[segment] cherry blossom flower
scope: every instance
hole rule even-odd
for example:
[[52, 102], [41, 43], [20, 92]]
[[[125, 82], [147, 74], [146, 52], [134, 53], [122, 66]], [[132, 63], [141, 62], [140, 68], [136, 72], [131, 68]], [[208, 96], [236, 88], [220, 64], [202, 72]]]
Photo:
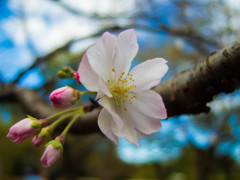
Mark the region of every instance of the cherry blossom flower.
[[13, 142], [20, 143], [28, 138], [33, 137], [39, 129], [41, 125], [41, 122], [34, 120], [30, 118], [26, 118], [22, 120], [13, 125], [9, 130], [9, 132], [6, 137], [11, 138]]
[[66, 86], [67, 87], [62, 87], [55, 90], [50, 94], [49, 98], [52, 102], [54, 106], [54, 107], [59, 108], [67, 108], [72, 106], [80, 97], [80, 92], [70, 87]]
[[157, 85], [168, 70], [167, 61], [162, 58], [155, 58], [144, 62], [136, 66], [129, 72], [132, 61], [136, 55], [138, 50], [137, 38], [136, 33], [133, 29], [129, 29], [120, 33], [117, 37], [109, 32], [105, 32], [96, 43], [86, 51], [79, 66], [78, 72], [79, 74], [81, 83], [90, 91], [97, 92], [97, 97], [99, 104], [103, 106], [103, 108], [98, 117], [98, 124], [102, 132], [117, 145], [118, 137], [124, 137], [130, 142], [139, 146], [138, 139], [156, 132], [162, 127], [161, 124], [160, 119], [165, 119], [167, 115], [164, 103], [160, 95], [151, 89], [153, 87]]

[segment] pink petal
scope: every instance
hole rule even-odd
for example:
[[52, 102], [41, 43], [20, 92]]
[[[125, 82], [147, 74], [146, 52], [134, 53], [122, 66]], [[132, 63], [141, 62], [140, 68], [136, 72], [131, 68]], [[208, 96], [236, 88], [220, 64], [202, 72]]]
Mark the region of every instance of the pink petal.
[[165, 106], [161, 96], [159, 94], [152, 90], [147, 90], [149, 91], [143, 91], [137, 92], [136, 98], [133, 101], [133, 106], [141, 112], [147, 116], [158, 119], [163, 119], [167, 118], [167, 114]]
[[113, 99], [111, 99], [107, 97], [105, 97], [101, 98], [98, 102], [99, 104], [103, 106], [105, 110], [107, 110], [110, 115], [111, 113], [112, 118], [118, 127], [121, 128], [124, 126], [123, 120], [120, 117], [116, 111], [117, 111], [118, 107], [116, 107], [116, 105]]
[[[112, 75], [113, 59], [114, 56], [117, 39], [116, 36], [113, 35], [108, 32], [105, 32], [96, 43], [96, 44], [89, 48], [86, 53], [89, 60], [90, 65], [95, 72], [106, 82], [107, 82]], [[81, 79], [81, 73], [80, 75], [80, 81]]]
[[122, 32], [118, 35], [116, 51], [116, 53], [114, 58], [114, 62], [113, 66], [116, 70], [116, 80], [120, 76], [122, 72], [126, 72], [124, 73], [127, 74], [130, 68], [132, 61], [136, 55], [138, 51], [137, 35], [134, 29], [130, 29]]
[[118, 143], [118, 139], [116, 135], [114, 135], [111, 129], [112, 125], [113, 127], [114, 120], [113, 120], [111, 115], [104, 109], [100, 112], [98, 119], [98, 125], [100, 129], [103, 133], [106, 136], [112, 141], [116, 144]]
[[82, 62], [81, 60], [78, 70], [78, 71], [80, 78], [80, 82], [90, 91], [94, 91], [94, 92], [98, 91], [98, 85], [97, 87], [98, 77], [97, 75], [91, 67], [88, 60], [86, 53], [85, 53], [82, 58]]
[[137, 87], [135, 88], [147, 90], [160, 83], [160, 81], [164, 75], [165, 75], [168, 70], [167, 61], [161, 58], [157, 58], [149, 60], [148, 60], [134, 67], [130, 72], [130, 74], [134, 75], [131, 77], [134, 79], [134, 83], [133, 84]]

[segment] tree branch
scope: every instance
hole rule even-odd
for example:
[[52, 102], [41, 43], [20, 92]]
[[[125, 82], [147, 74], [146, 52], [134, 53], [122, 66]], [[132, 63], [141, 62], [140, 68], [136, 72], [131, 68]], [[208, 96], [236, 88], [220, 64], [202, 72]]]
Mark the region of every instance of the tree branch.
[[162, 95], [163, 99], [168, 111], [168, 116], [174, 116], [182, 114], [194, 114], [203, 112], [207, 113], [210, 109], [206, 106], [208, 102], [212, 101], [213, 97], [218, 94], [223, 92], [228, 93], [232, 92], [238, 88], [239, 88], [240, 74], [239, 68], [240, 62], [240, 39], [227, 47], [217, 52], [212, 53], [212, 54], [194, 68], [181, 72], [174, 77], [167, 81], [156, 87], [155, 90]]

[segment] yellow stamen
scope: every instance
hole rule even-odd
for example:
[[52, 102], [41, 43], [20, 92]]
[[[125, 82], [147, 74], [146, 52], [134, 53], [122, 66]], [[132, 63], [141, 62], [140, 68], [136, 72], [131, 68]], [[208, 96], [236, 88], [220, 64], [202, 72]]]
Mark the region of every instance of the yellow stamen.
[[[113, 98], [116, 104], [120, 107], [122, 103], [127, 102], [131, 104], [132, 104], [132, 101], [130, 101], [136, 97], [135, 94], [136, 94], [132, 89], [136, 87], [134, 84], [131, 83], [135, 80], [132, 78], [132, 74], [131, 77], [128, 79], [127, 80], [128, 77], [123, 78], [123, 76], [125, 73], [126, 72], [122, 72], [116, 82], [108, 80], [107, 82], [110, 84], [108, 84], [109, 88], [110, 91], [113, 96]], [[113, 67], [112, 71], [115, 72], [115, 70]], [[124, 108], [125, 111], [128, 109]], [[128, 75], [129, 77], [129, 74]]]

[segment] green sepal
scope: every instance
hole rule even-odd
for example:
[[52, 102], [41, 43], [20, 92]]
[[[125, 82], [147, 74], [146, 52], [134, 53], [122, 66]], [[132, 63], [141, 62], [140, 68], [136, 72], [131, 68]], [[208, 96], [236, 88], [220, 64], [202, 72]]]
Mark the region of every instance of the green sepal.
[[46, 140], [44, 141], [48, 141], [51, 135], [48, 130], [50, 128], [42, 128], [41, 132], [38, 134]]
[[28, 118], [32, 120], [39, 120], [29, 115], [27, 115]]
[[45, 145], [46, 147], [51, 144], [51, 146], [52, 144], [55, 149], [59, 149], [62, 154], [63, 150], [63, 147], [61, 142], [57, 140], [52, 140]]
[[74, 94], [73, 95], [76, 99], [77, 101], [80, 97], [80, 92], [78, 90], [74, 90]]
[[42, 125], [42, 123], [36, 120], [33, 120], [31, 124], [32, 127], [36, 128], [40, 128]]
[[49, 135], [49, 133], [47, 129], [45, 128], [43, 128], [40, 133], [41, 136], [44, 137]]
[[75, 104], [78, 99], [79, 101], [80, 96], [81, 98], [81, 93], [77, 90], [76, 90], [73, 88], [69, 86], [65, 85], [65, 87], [71, 88], [73, 90], [73, 94], [72, 94], [75, 99], [72, 101], [72, 105], [74, 105]]
[[75, 101], [78, 101], [80, 97], [81, 96], [79, 91], [78, 90], [74, 90], [73, 93], [73, 97], [76, 98], [72, 101], [72, 105], [73, 105], [77, 102]]
[[73, 88], [67, 85], [64, 86], [70, 88], [74, 90]]
[[63, 79], [64, 78], [68, 78], [67, 74], [61, 70], [57, 73], [57, 75], [58, 77]]

